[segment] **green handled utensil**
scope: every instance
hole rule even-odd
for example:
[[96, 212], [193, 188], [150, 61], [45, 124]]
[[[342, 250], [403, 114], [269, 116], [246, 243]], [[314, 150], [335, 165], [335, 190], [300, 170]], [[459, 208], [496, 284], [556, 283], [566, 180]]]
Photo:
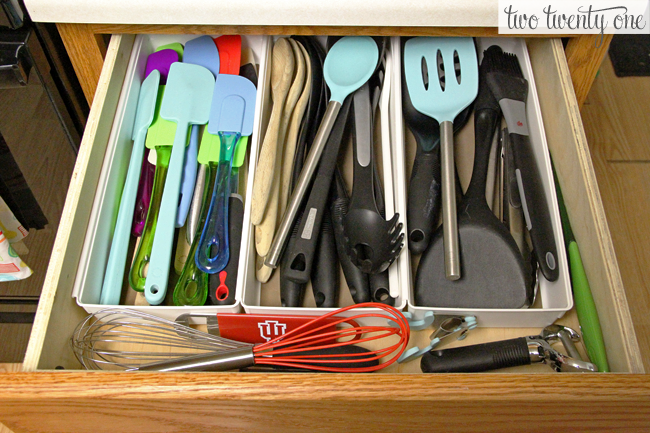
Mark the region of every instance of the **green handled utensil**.
[[122, 281], [126, 260], [131, 224], [133, 215], [138, 184], [144, 153], [147, 130], [153, 121], [160, 78], [160, 72], [154, 69], [143, 82], [140, 90], [136, 115], [132, 136], [134, 142], [126, 178], [121, 198], [112, 242], [103, 283], [100, 299], [100, 304], [107, 305], [118, 305], [120, 300]]
[[556, 172], [553, 166], [553, 172], [565, 243], [568, 253], [571, 279], [576, 310], [586, 350], [591, 362], [597, 365], [599, 372], [610, 372], [600, 323], [596, 307], [580, 254], [579, 249], [572, 230]]
[[265, 260], [265, 265], [274, 269], [278, 266], [285, 243], [298, 212], [301, 203], [311, 181], [328, 138], [344, 99], [353, 92], [360, 88], [372, 75], [379, 59], [379, 51], [376, 43], [371, 37], [363, 36], [346, 36], [337, 41], [328, 52], [323, 67], [323, 75], [331, 93], [331, 97], [315, 138], [280, 224]]
[[186, 144], [190, 125], [208, 123], [211, 99], [215, 81], [213, 74], [203, 66], [183, 63], [176, 63], [171, 66], [160, 112], [162, 118], [176, 122], [177, 127], [171, 154], [168, 172], [160, 205], [160, 210], [152, 250], [151, 259], [145, 285], [145, 296], [150, 305], [159, 305], [165, 297], [170, 267], [174, 230]]

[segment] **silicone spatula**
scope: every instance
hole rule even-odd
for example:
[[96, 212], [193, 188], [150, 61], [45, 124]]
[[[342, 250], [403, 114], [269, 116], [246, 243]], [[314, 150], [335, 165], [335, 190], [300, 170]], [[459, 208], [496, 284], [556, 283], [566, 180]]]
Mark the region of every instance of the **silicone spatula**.
[[223, 74], [238, 75], [240, 67], [242, 50], [241, 45], [241, 36], [237, 35], [224, 35], [213, 39], [219, 51], [221, 64], [219, 73]]
[[[242, 50], [241, 62], [242, 62], [239, 72], [239, 75], [247, 78], [257, 86], [258, 79], [253, 50], [248, 48]], [[233, 161], [233, 167], [241, 167], [245, 159], [248, 140], [248, 137], [242, 137], [236, 149]]]
[[132, 137], [134, 142], [129, 165], [120, 203], [105, 275], [100, 298], [100, 304], [109, 305], [118, 305], [120, 300], [122, 281], [128, 248], [130, 223], [134, 208], [138, 181], [144, 153], [147, 129], [153, 120], [160, 76], [158, 71], [154, 69], [144, 81], [141, 86]]
[[314, 174], [319, 160], [344, 99], [367, 82], [375, 70], [379, 59], [379, 52], [377, 44], [371, 37], [361, 36], [346, 36], [335, 43], [327, 54], [324, 64], [324, 74], [325, 80], [331, 92], [331, 97], [322, 121], [286, 210], [265, 260], [266, 265], [273, 268], [277, 267], [286, 241], [303, 199]]
[[159, 305], [165, 297], [169, 273], [175, 222], [183, 165], [185, 146], [190, 125], [207, 123], [210, 111], [211, 95], [213, 91], [215, 79], [212, 73], [202, 66], [184, 63], [174, 63], [170, 69], [168, 81], [160, 112], [162, 118], [176, 122], [177, 126], [168, 172], [160, 205], [161, 209], [154, 239], [151, 260], [145, 286], [145, 296], [150, 305]]
[[[199, 125], [193, 125], [189, 144], [186, 149], [185, 160], [181, 185], [181, 195], [176, 220], [176, 227], [179, 228], [185, 225], [194, 191], [197, 177], [197, 168], [198, 164], [197, 159], [199, 143]], [[220, 54], [214, 42], [210, 36], [203, 36], [190, 40], [185, 44], [183, 62], [191, 64], [200, 65], [208, 69], [215, 77], [219, 74], [220, 68]]]
[[200, 269], [207, 273], [217, 273], [225, 267], [229, 259], [228, 230], [228, 204], [230, 193], [230, 181], [233, 153], [242, 134], [248, 136], [252, 133], [256, 95], [256, 88], [250, 81], [243, 77], [234, 75], [220, 74], [215, 85], [210, 114], [210, 120], [207, 127], [209, 134], [218, 134], [221, 142], [218, 158], [213, 153], [205, 159], [200, 157], [199, 162], [214, 164], [215, 159], [219, 161], [217, 178], [213, 192], [209, 211], [196, 255], [196, 262]]
[[[141, 170], [140, 180], [138, 187], [135, 211], [133, 217], [132, 234], [137, 237], [141, 236], [143, 233], [151, 196], [153, 185], [153, 180], [155, 173], [155, 163], [151, 164], [148, 160], [150, 150], [147, 147]], [[154, 70], [158, 70], [160, 74], [160, 81], [159, 85], [165, 85], [171, 64], [178, 61], [182, 56], [182, 45], [180, 54], [174, 49], [167, 49], [161, 48], [149, 55], [145, 69], [145, 78]]]

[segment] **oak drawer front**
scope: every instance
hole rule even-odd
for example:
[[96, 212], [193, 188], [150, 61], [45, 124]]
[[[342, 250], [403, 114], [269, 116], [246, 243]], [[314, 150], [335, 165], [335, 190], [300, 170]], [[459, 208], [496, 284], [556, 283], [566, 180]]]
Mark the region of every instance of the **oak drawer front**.
[[[565, 59], [560, 40], [529, 40], [529, 47], [550, 151], [554, 159], [576, 236], [580, 244], [587, 274], [590, 280], [603, 325], [612, 370], [620, 372], [643, 372], [631, 321], [600, 199]], [[66, 369], [77, 369], [78, 365], [69, 347], [69, 339], [73, 329], [86, 314], [70, 297], [83, 245], [83, 237], [80, 233], [87, 225], [111, 128], [134, 39], [133, 35], [117, 35], [112, 38], [73, 177], [27, 354], [25, 360], [26, 371], [50, 370], [60, 366]], [[539, 329], [497, 329], [471, 337], [484, 341], [538, 333]], [[399, 367], [391, 372], [418, 372], [408, 367]], [[424, 379], [435, 386], [436, 375]], [[129, 380], [138, 381], [137, 375], [131, 375]], [[336, 389], [336, 379], [332, 379], [331, 386]], [[278, 376], [279, 383], [286, 379], [282, 376]], [[534, 369], [525, 371], [551, 371]], [[322, 380], [328, 383], [325, 375]]]

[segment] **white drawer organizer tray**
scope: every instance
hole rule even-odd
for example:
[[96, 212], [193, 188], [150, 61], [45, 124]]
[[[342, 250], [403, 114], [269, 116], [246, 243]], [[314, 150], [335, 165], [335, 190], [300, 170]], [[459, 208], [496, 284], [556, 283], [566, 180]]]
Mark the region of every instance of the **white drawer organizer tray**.
[[[133, 143], [131, 137], [140, 86], [143, 79], [147, 57], [158, 47], [174, 42], [185, 43], [198, 35], [138, 35], [135, 40], [114, 120], [100, 176], [88, 226], [85, 233], [85, 239], [73, 290], [73, 294], [79, 305], [89, 312], [94, 312], [108, 306], [98, 304], [122, 188], [125, 178]], [[184, 313], [240, 312], [243, 278], [237, 280], [235, 301], [233, 305], [219, 306], [184, 307], [168, 306], [128, 306], [134, 309], [154, 314], [172, 320]], [[259, 75], [264, 77], [268, 42], [267, 36], [242, 36], [242, 48], [251, 48], [260, 67]], [[256, 150], [258, 137], [260, 137], [261, 97], [262, 92], [258, 90], [253, 133], [248, 145]], [[248, 226], [250, 212], [246, 212], [244, 220], [244, 227]], [[247, 245], [247, 237], [243, 236], [242, 245]], [[245, 255], [241, 255], [239, 268], [245, 259]], [[250, 189], [252, 182], [247, 180], [247, 188]], [[168, 294], [174, 289], [171, 285], [168, 289]], [[248, 210], [249, 204], [247, 199], [246, 204]]]
[[[539, 285], [534, 306], [526, 309], [482, 309], [436, 308], [421, 307], [414, 305], [412, 274], [407, 275], [410, 290], [408, 310], [417, 319], [421, 320], [428, 313], [447, 315], [467, 315], [476, 316], [479, 327], [527, 327], [540, 328], [552, 323], [573, 307], [573, 302], [566, 254], [550, 159], [536, 87], [529, 56], [525, 40], [514, 38], [477, 38], [477, 52], [480, 62], [484, 50], [493, 45], [499, 45], [504, 51], [516, 54], [529, 85], [527, 104], [527, 115], [529, 124], [531, 141], [535, 152], [535, 157], [544, 181], [544, 189], [549, 202], [556, 244], [558, 248], [560, 275], [557, 281], [551, 282], [545, 279], [538, 270]], [[401, 103], [394, 107], [394, 130], [399, 131], [396, 142], [393, 147], [396, 161], [404, 161], [405, 146], [415, 146], [412, 137], [407, 144], [407, 130], [403, 120]], [[462, 182], [462, 174], [471, 174], [471, 165], [473, 158], [473, 140], [456, 143], [456, 160]], [[396, 178], [395, 187], [397, 197], [405, 197], [409, 179], [403, 175]], [[394, 89], [395, 96], [401, 101], [402, 89], [398, 85]], [[473, 128], [473, 120], [470, 119], [466, 128]], [[400, 46], [393, 46], [393, 50], [400, 50]], [[463, 184], [466, 188], [469, 178]], [[406, 163], [412, 166], [412, 160]], [[463, 153], [463, 146], [468, 152]], [[405, 169], [400, 172], [406, 174]]]
[[[320, 315], [333, 309], [315, 307], [310, 284], [305, 289], [305, 307], [287, 308], [281, 306], [279, 290], [279, 269], [276, 269], [270, 281], [262, 285], [255, 277], [256, 255], [252, 232], [244, 234], [243, 239], [248, 239], [249, 243], [246, 247], [247, 254], [243, 255], [244, 261], [240, 262], [244, 267], [240, 268], [239, 275], [244, 277], [242, 304], [247, 313], [260, 314]], [[400, 104], [393, 91], [399, 84], [399, 59], [393, 56], [393, 46], [399, 43], [399, 38], [392, 38], [390, 52], [392, 68], [389, 110], [382, 110], [378, 116], [380, 125], [375, 129], [381, 131], [379, 143], [375, 142], [375, 155], [379, 162], [379, 171], [383, 173], [383, 183], [386, 213], [386, 219], [390, 219], [395, 213], [399, 213], [401, 222], [405, 224], [405, 201], [395, 191], [395, 178], [399, 178], [402, 164], [395, 164], [395, 147], [396, 139], [391, 118], [394, 114], [395, 107]], [[401, 310], [405, 309], [407, 304], [409, 263], [405, 247], [395, 261], [389, 268], [389, 281], [391, 296], [395, 298], [395, 307]], [[260, 78], [260, 91], [262, 100], [263, 124], [267, 122], [271, 111], [270, 72]], [[338, 306], [351, 305], [352, 301], [344, 277], [340, 274], [341, 289]], [[251, 162], [250, 171], [254, 171], [259, 148], [252, 147], [250, 157]], [[346, 164], [351, 161], [351, 146], [344, 142], [339, 157], [347, 150]], [[351, 174], [351, 164], [343, 169], [349, 181]], [[273, 39], [267, 46], [267, 58], [271, 53]], [[250, 204], [246, 203], [246, 213], [250, 213]], [[326, 38], [320, 37], [320, 42], [325, 46]], [[351, 183], [347, 182], [349, 191]], [[248, 230], [253, 230], [249, 225]]]

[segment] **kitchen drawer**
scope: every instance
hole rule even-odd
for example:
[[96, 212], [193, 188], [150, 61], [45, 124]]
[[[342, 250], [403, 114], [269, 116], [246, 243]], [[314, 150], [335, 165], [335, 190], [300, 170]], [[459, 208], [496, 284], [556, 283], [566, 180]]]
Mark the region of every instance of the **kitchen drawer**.
[[[0, 374], [0, 420], [18, 433], [22, 431], [212, 431], [214, 427], [251, 431], [324, 431], [413, 430], [496, 431], [516, 423], [545, 423], [551, 419], [576, 428], [604, 428], [604, 413], [621, 420], [632, 418], [630, 407], [647, 410], [650, 381], [636, 374], [558, 374], [547, 368], [517, 369], [511, 374], [374, 374], [370, 375], [209, 373], [115, 373], [79, 371], [68, 342], [75, 325], [86, 315], [71, 296], [99, 174], [135, 36], [126, 34], [112, 36], [72, 179], [24, 364], [25, 373]], [[623, 373], [643, 373], [643, 368], [586, 141], [561, 41], [557, 39], [530, 39], [528, 43], [548, 143], [600, 316], [612, 371]], [[470, 335], [485, 341], [539, 333], [539, 329], [495, 329]], [[613, 424], [607, 430], [635, 425], [627, 421]], [[576, 321], [572, 310], [562, 320]], [[414, 372], [407, 367], [399, 367], [392, 371]]]

